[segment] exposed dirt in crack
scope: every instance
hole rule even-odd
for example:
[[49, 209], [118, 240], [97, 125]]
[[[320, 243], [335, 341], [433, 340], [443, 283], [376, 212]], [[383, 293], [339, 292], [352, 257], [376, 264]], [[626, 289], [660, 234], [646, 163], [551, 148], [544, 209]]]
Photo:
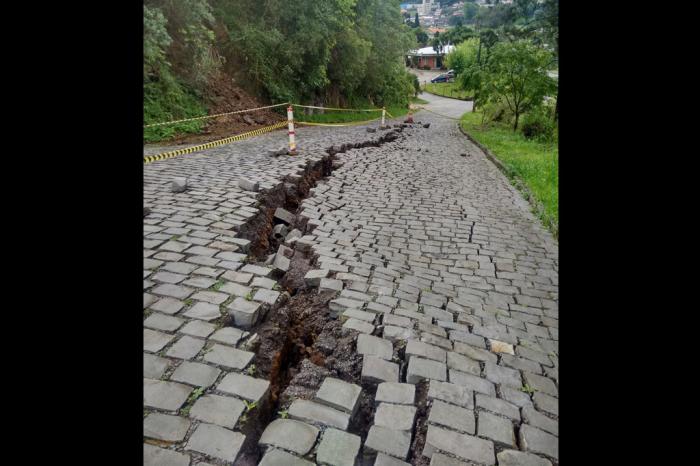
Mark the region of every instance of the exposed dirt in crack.
[[[289, 269], [279, 280], [279, 286], [291, 296], [278, 308], [267, 313], [262, 322], [250, 331], [258, 336], [255, 352], [256, 378], [265, 378], [271, 382], [270, 395], [264, 405], [256, 407], [240, 430], [247, 436], [236, 465], [255, 465], [261, 457], [257, 442], [266, 426], [277, 417], [279, 411], [285, 409], [297, 398], [312, 399], [325, 377], [331, 376], [361, 386], [362, 357], [354, 350], [357, 332], [344, 330], [340, 321], [331, 317], [328, 302], [336, 296], [335, 292], [329, 291], [321, 293], [316, 288], [308, 289], [304, 282], [304, 276], [314, 265], [316, 259], [307, 249], [296, 246], [292, 255]], [[369, 146], [375, 147], [398, 139], [402, 127], [382, 135], [379, 139], [330, 147], [326, 151], [328, 155], [314, 163], [309, 163], [301, 175], [291, 177], [271, 190], [262, 193], [258, 196], [261, 212], [241, 227], [238, 236], [251, 241], [249, 254], [254, 262], [264, 260], [284, 243], [284, 238], [277, 238], [271, 231], [280, 221], [273, 216], [278, 206], [296, 214], [296, 223], [288, 226], [289, 230], [296, 228], [303, 233], [308, 232], [306, 221], [297, 215], [302, 201], [322, 177], [329, 176], [334, 169], [342, 165], [336, 162], [335, 154]], [[347, 431], [361, 436], [365, 440], [373, 419], [376, 385], [364, 384], [358, 409]]]
[[416, 402], [417, 410], [416, 417], [417, 421], [414, 430], [414, 436], [409, 453], [408, 461], [415, 466], [430, 466], [431, 459], [422, 455], [423, 450], [427, 433], [427, 423], [428, 415], [427, 396], [429, 388], [429, 383], [425, 380], [416, 385]]

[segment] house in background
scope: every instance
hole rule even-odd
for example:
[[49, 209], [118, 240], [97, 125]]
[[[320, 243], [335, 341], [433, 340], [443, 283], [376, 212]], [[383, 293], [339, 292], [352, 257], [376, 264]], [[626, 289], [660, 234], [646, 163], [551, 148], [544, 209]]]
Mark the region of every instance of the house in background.
[[443, 68], [443, 63], [444, 56], [454, 50], [455, 46], [449, 44], [444, 46], [442, 53], [438, 55], [438, 53], [430, 46], [411, 51], [407, 55], [408, 66], [412, 67], [416, 67], [420, 69], [424, 69], [428, 68], [432, 70]]

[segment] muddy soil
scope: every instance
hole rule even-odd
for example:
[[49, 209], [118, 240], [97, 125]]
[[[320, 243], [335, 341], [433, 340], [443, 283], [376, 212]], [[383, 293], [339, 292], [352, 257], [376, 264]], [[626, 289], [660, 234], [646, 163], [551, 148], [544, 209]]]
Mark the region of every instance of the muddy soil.
[[[276, 113], [273, 108], [214, 118], [207, 120], [201, 134], [181, 134], [172, 139], [158, 143], [175, 145], [198, 144], [213, 141], [274, 124], [281, 121], [286, 120], [286, 107], [280, 107], [285, 113]], [[210, 80], [204, 95], [204, 100], [208, 108], [208, 114], [216, 114], [260, 107], [270, 105], [269, 103], [262, 103], [248, 94], [234, 83], [230, 76], [224, 73], [219, 73]]]

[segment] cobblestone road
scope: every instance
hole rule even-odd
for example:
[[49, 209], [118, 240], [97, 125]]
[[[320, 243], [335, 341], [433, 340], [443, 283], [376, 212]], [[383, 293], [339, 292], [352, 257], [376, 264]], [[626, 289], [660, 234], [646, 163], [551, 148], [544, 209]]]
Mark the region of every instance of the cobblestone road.
[[[355, 351], [363, 355], [362, 386], [326, 378], [312, 400], [294, 400], [288, 415], [269, 424], [259, 440], [263, 464], [407, 464], [545, 465], [558, 463], [558, 244], [530, 212], [528, 204], [479, 150], [460, 133], [455, 122], [424, 111], [414, 118], [432, 126], [404, 128], [402, 139], [375, 147], [349, 150], [336, 156], [343, 165], [315, 187], [298, 212], [315, 229], [286, 243], [292, 248], [302, 243], [318, 255], [316, 270], [309, 273], [307, 283], [339, 292], [329, 306], [357, 336]], [[242, 315], [251, 316], [252, 322], [283, 299], [270, 277], [275, 267], [245, 263], [249, 242], [236, 236], [237, 229], [257, 213], [256, 193], [237, 188], [241, 176], [268, 189], [301, 174], [306, 163], [320, 160], [328, 146], [374, 139], [384, 132], [367, 133], [365, 127], [298, 129], [300, 157], [268, 157], [265, 150], [284, 147], [285, 133], [280, 132], [144, 166], [144, 200], [152, 212], [144, 218], [144, 465], [243, 464], [238, 456], [245, 439], [240, 425], [268, 395], [269, 382], [256, 376]], [[365, 439], [347, 430], [365, 384], [379, 384], [372, 425]], [[424, 95], [432, 111], [459, 117], [464, 102]], [[428, 382], [427, 412], [419, 415], [415, 384]], [[170, 184], [175, 176], [188, 176], [188, 191], [171, 193]], [[413, 455], [408, 451], [420, 428], [424, 437], [422, 449]], [[223, 315], [236, 315], [236, 326], [222, 327]]]

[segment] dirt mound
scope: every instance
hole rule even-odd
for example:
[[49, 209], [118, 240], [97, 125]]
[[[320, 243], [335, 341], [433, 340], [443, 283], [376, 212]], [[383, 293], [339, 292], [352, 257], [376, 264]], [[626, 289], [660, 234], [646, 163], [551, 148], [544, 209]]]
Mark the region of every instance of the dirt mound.
[[[275, 113], [274, 109], [267, 109], [257, 111], [219, 117], [207, 120], [201, 134], [191, 134], [178, 136], [171, 141], [176, 144], [188, 144], [208, 142], [228, 137], [237, 134], [250, 131], [282, 121], [286, 119], [286, 113]], [[203, 97], [210, 114], [216, 114], [247, 109], [270, 105], [269, 103], [261, 102], [250, 95], [240, 88], [228, 74], [220, 72], [211, 78]], [[285, 111], [285, 107], [279, 107]]]

